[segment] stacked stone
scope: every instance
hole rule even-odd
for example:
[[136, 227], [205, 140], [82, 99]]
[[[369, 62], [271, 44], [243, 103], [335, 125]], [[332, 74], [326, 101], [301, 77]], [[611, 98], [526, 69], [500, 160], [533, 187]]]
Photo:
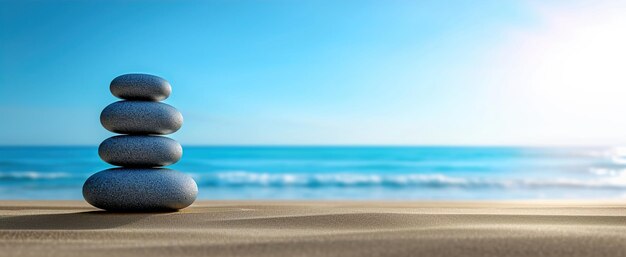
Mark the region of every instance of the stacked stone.
[[176, 163], [182, 156], [182, 147], [177, 141], [160, 135], [175, 133], [182, 125], [183, 118], [180, 112], [170, 105], [159, 102], [170, 96], [172, 86], [164, 79], [156, 76], [144, 74], [126, 74], [115, 78], [110, 85], [111, 94], [124, 100], [108, 105], [101, 113], [100, 120], [103, 127], [112, 132], [124, 135], [110, 137], [100, 144], [98, 151], [100, 158], [110, 164], [121, 167], [101, 171], [88, 178], [83, 187], [83, 196], [88, 203], [101, 209], [117, 211], [152, 211], [175, 210], [185, 208], [194, 202], [198, 191], [195, 181], [184, 173], [160, 167]]

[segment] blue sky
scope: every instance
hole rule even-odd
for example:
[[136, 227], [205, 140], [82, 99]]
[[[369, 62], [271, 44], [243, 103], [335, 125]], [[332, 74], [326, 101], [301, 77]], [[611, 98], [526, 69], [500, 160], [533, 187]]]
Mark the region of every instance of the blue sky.
[[0, 14], [0, 145], [95, 145], [111, 134], [99, 126], [99, 113], [108, 104], [117, 100], [108, 92], [108, 83], [117, 75], [134, 72], [150, 73], [169, 79], [174, 92], [166, 102], [180, 109], [186, 119], [183, 128], [171, 136], [187, 145], [343, 145], [510, 145], [615, 144], [626, 143], [626, 122], [618, 119], [626, 107], [617, 96], [625, 92], [626, 82], [621, 74], [626, 54], [623, 48], [626, 5], [612, 1], [553, 1], [549, 4], [537, 1], [271, 1], [3, 1]]

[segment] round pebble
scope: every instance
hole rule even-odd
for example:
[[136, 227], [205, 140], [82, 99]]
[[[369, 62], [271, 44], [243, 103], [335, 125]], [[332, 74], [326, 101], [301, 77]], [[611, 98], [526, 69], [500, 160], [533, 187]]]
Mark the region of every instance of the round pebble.
[[110, 90], [113, 95], [119, 98], [129, 100], [161, 101], [169, 97], [172, 89], [168, 81], [160, 77], [147, 74], [124, 74], [113, 79], [110, 85]]
[[176, 132], [182, 126], [183, 120], [182, 114], [175, 108], [164, 103], [145, 101], [118, 101], [106, 107], [101, 113], [100, 120], [103, 127], [112, 132], [123, 134], [153, 134], [162, 135]]
[[118, 166], [131, 167], [154, 167], [170, 165], [177, 162], [182, 156], [182, 147], [178, 142], [170, 138], [159, 136], [129, 135], [111, 137], [102, 142], [99, 147], [98, 152], [101, 159], [110, 164]]
[[170, 211], [184, 208], [192, 204], [196, 198], [198, 190], [197, 185], [191, 177], [183, 173], [169, 169], [155, 168], [134, 169], [132, 168], [115, 168], [101, 171], [88, 178], [83, 187], [83, 196], [88, 203], [98, 208], [113, 211]]

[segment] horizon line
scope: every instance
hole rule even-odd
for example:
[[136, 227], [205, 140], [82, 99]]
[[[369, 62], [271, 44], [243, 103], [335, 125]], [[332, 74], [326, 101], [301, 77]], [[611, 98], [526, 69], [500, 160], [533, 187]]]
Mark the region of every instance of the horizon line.
[[[479, 148], [573, 148], [610, 147], [620, 147], [620, 145], [590, 144], [576, 144], [566, 145], [552, 144], [540, 145], [508, 144], [180, 144], [184, 147], [189, 147], [193, 148], [198, 147], [204, 147], [227, 148], [231, 147], [254, 148], [301, 148], [308, 147], [312, 148], [317, 147], [321, 148], [328, 147], [346, 148], [353, 147], [361, 147], [365, 148], [372, 147], [386, 147], [409, 148], [417, 147], [426, 148], [459, 147], [458, 148], [468, 147]], [[21, 147], [25, 148], [34, 147], [98, 147], [100, 144], [69, 144], [65, 145], [59, 144], [34, 144], [12, 145], [6, 145], [0, 144], [0, 148], [17, 148]]]

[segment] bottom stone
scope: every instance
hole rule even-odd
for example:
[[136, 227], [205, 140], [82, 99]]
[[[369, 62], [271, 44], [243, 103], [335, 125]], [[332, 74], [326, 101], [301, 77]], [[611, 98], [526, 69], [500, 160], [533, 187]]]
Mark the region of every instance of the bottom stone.
[[196, 183], [191, 177], [185, 174], [174, 170], [159, 168], [114, 168], [101, 171], [88, 178], [83, 187], [83, 196], [88, 203], [98, 208], [113, 211], [171, 211], [181, 209], [190, 205], [195, 201], [198, 190]]

